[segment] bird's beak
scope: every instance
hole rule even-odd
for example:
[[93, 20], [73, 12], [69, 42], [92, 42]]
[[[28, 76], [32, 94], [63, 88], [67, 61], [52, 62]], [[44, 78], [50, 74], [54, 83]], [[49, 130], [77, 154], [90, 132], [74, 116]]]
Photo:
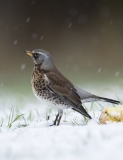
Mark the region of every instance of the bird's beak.
[[24, 53], [25, 53], [32, 57], [33, 55], [31, 51], [25, 50], [24, 49]]

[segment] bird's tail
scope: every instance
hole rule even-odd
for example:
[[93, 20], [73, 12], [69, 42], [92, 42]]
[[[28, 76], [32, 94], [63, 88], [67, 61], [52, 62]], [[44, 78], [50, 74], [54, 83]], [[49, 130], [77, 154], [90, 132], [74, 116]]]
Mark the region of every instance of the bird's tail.
[[120, 104], [120, 101], [110, 99], [102, 97], [97, 96], [86, 91], [82, 89], [77, 86], [74, 86], [77, 91], [77, 92], [79, 95], [82, 102], [83, 103], [91, 102], [100, 101], [112, 103], [116, 104]]
[[107, 98], [101, 97], [95, 97], [95, 101], [100, 101], [107, 102], [115, 104], [120, 104], [120, 101], [115, 100]]

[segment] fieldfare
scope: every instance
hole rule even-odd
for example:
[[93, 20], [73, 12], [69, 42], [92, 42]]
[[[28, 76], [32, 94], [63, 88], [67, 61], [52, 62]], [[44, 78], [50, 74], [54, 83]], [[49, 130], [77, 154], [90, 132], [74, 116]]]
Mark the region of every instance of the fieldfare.
[[32, 88], [34, 95], [43, 103], [47, 106], [55, 109], [59, 112], [57, 114], [54, 122], [53, 125], [59, 125], [60, 123], [61, 118], [63, 114], [63, 110], [69, 108], [70, 108], [89, 118], [90, 119], [92, 119], [90, 115], [87, 112], [82, 105], [82, 103], [100, 101], [108, 102], [116, 104], [117, 104], [121, 103], [118, 101], [102, 97], [97, 96], [86, 91], [74, 85], [58, 71], [49, 52], [46, 51], [41, 49], [35, 49], [37, 50], [29, 51], [25, 50], [24, 52], [31, 56], [34, 62], [34, 67], [32, 76], [31, 80]]

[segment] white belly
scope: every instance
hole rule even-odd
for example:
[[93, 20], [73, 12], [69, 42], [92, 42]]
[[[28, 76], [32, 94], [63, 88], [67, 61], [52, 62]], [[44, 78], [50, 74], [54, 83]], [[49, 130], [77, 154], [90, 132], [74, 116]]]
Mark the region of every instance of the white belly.
[[37, 93], [33, 90], [34, 95], [37, 97], [43, 106], [44, 107], [55, 109], [60, 110], [67, 109], [68, 107], [68, 106], [61, 104], [56, 104], [55, 102], [51, 101], [50, 101], [47, 99], [42, 98], [36, 94]]

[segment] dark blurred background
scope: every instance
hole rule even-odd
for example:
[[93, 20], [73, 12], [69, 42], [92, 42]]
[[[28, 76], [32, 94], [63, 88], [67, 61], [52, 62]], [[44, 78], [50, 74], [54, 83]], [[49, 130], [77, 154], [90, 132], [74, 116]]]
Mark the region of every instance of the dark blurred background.
[[108, 84], [121, 85], [123, 81], [123, 69], [122, 65], [123, 59], [123, 4], [123, 0], [0, 0], [0, 88], [3, 89], [8, 88], [12, 89], [15, 88], [20, 91], [26, 92], [25, 86], [31, 92], [30, 81], [33, 65], [31, 58], [23, 53], [24, 49], [31, 50], [41, 48], [50, 52], [58, 69], [74, 83], [81, 85], [92, 85], [99, 83], [103, 84], [105, 88]]

